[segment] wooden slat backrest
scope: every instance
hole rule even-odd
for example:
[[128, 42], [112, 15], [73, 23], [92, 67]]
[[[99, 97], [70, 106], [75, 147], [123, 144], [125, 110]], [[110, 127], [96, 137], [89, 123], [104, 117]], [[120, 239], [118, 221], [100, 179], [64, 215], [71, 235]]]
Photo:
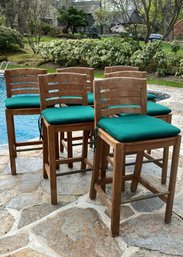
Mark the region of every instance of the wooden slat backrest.
[[113, 116], [117, 115], [121, 113], [135, 113], [146, 114], [146, 96], [147, 92], [146, 85], [146, 79], [138, 78], [118, 78], [107, 78], [100, 80], [94, 81], [95, 108], [95, 124], [97, 124], [100, 118], [106, 116]]
[[68, 67], [64, 68], [59, 68], [58, 67], [57, 72], [70, 72], [75, 73], [86, 74], [87, 78], [86, 87], [87, 87], [87, 91], [89, 92], [93, 92], [93, 88], [94, 74], [94, 70], [93, 68], [85, 67]]
[[138, 67], [130, 66], [120, 65], [116, 65], [118, 66], [106, 66], [104, 72], [105, 73], [109, 73], [119, 71], [132, 70], [136, 70], [137, 71], [140, 69]]
[[34, 94], [38, 95], [39, 94], [38, 75], [41, 74], [46, 74], [47, 72], [47, 70], [39, 69], [25, 68], [21, 68], [19, 69], [9, 69], [5, 71], [6, 87], [7, 93], [7, 97], [10, 97], [14, 95], [21, 95]]
[[147, 75], [145, 71], [132, 71], [126, 70], [128, 71], [119, 71], [108, 73], [106, 73], [104, 74], [105, 78], [116, 77], [127, 77], [146, 78]]
[[43, 110], [48, 107], [57, 105], [66, 104], [66, 105], [70, 104], [74, 104], [87, 105], [88, 102], [87, 97], [87, 92], [86, 87], [82, 86], [86, 83], [87, 78], [86, 75], [82, 74], [72, 73], [68, 73], [64, 72], [66, 73], [57, 73], [44, 75], [40, 75], [39, 78], [40, 95], [41, 103], [41, 110]]

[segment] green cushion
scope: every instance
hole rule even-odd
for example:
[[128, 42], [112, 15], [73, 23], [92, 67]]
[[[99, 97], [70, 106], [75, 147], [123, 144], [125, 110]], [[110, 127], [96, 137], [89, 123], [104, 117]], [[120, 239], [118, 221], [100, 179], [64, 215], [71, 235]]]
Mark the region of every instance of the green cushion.
[[172, 110], [169, 108], [165, 106], [149, 101], [147, 101], [147, 114], [151, 116], [155, 116], [168, 114], [171, 113]]
[[88, 94], [88, 105], [93, 105], [94, 103], [94, 94], [91, 92], [86, 93]]
[[156, 97], [156, 95], [151, 93], [147, 93], [147, 100], [154, 100]]
[[13, 97], [7, 98], [5, 100], [5, 106], [9, 109], [26, 108], [39, 108], [40, 106], [40, 97], [38, 96], [15, 96], [17, 97]]
[[156, 118], [146, 115], [125, 115], [127, 116], [113, 117], [114, 118], [103, 117], [98, 123], [98, 127], [102, 128], [103, 129], [111, 135], [112, 137], [121, 142], [129, 142], [143, 140], [151, 139], [168, 137], [178, 135], [176, 134], [180, 133], [180, 129], [160, 119]]
[[70, 106], [66, 107], [62, 107], [56, 108], [58, 107], [48, 108], [42, 111], [42, 114], [49, 124], [55, 125], [64, 124], [79, 123], [90, 122], [94, 121], [94, 110], [92, 107], [88, 106]]

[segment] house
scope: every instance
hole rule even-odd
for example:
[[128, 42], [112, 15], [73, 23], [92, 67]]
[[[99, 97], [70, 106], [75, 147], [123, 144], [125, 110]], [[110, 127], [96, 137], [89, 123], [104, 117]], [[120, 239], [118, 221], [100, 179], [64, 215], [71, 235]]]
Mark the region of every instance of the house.
[[[83, 32], [81, 31], [86, 32], [90, 31], [91, 27], [93, 27], [95, 22], [93, 15], [94, 12], [101, 7], [101, 2], [97, 0], [93, 1], [86, 1], [62, 0], [54, 0], [53, 3], [54, 8], [58, 10], [59, 9], [63, 7], [67, 7], [72, 6], [76, 8], [84, 11], [87, 15], [86, 19], [87, 19], [88, 26], [85, 28], [78, 28], [78, 31]], [[137, 10], [130, 8], [127, 12], [127, 14], [123, 14], [125, 13], [121, 11], [116, 12], [115, 18], [113, 20], [111, 24], [111, 27], [122, 25], [137, 23], [142, 23], [142, 20]], [[104, 26], [104, 32], [106, 33], [110, 33], [109, 28]], [[55, 19], [55, 17], [52, 18]]]

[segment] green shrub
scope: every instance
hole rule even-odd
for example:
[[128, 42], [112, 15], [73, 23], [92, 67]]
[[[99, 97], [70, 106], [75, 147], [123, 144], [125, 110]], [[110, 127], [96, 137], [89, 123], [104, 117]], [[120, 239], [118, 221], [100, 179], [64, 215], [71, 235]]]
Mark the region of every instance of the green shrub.
[[171, 51], [175, 53], [176, 55], [177, 53], [180, 49], [180, 46], [178, 42], [174, 41], [172, 41], [171, 44]]
[[152, 72], [156, 72], [160, 75], [165, 75], [167, 66], [167, 59], [165, 54], [162, 49], [161, 41], [155, 41], [145, 45], [143, 49], [141, 50], [136, 51], [131, 58], [131, 61], [132, 65], [137, 66], [142, 70], [150, 71]]
[[138, 66], [141, 70], [147, 70], [145, 71], [155, 72], [159, 75], [163, 76], [168, 75], [181, 75], [183, 72], [181, 63], [183, 59], [183, 57], [181, 54], [177, 55], [172, 52], [176, 53], [179, 49], [176, 44], [171, 44], [171, 46], [173, 51], [168, 53], [164, 52], [163, 50], [161, 41], [155, 41], [145, 45], [143, 49], [141, 50], [136, 51], [132, 56], [130, 60], [131, 60], [132, 65]]
[[102, 67], [109, 65], [130, 65], [130, 59], [133, 53], [139, 49], [138, 43], [132, 40], [126, 42], [125, 40], [118, 38], [114, 38], [110, 39], [106, 39], [100, 40], [94, 39], [72, 40], [59, 40], [53, 41], [49, 43], [43, 43], [39, 45], [39, 52], [45, 60], [54, 62], [63, 66], [81, 65], [85, 65], [93, 67]]
[[8, 27], [0, 26], [0, 52], [3, 53], [10, 51], [15, 51], [21, 48], [23, 48], [23, 38], [17, 31], [12, 29]]
[[47, 23], [43, 22], [41, 26], [42, 32], [43, 30], [44, 35], [48, 35], [52, 29], [52, 26]]

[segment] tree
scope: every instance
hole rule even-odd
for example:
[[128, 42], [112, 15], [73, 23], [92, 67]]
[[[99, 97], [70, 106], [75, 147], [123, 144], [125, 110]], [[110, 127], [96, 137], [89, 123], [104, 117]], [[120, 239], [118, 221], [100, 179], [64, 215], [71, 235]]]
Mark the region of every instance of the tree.
[[112, 12], [101, 7], [101, 8], [96, 9], [94, 13], [93, 12], [93, 16], [95, 20], [95, 25], [100, 28], [100, 33], [103, 34], [103, 28], [104, 26], [108, 26], [108, 28], [111, 24], [113, 17], [113, 12]]
[[173, 28], [180, 14], [183, 9], [183, 0], [159, 0], [159, 9], [161, 13], [161, 18], [160, 22], [163, 34], [165, 39], [170, 40], [174, 39], [173, 38]]
[[39, 45], [42, 33], [42, 24], [43, 26], [42, 18], [46, 17], [46, 15], [48, 12], [51, 2], [51, 0], [46, 0], [42, 1], [32, 0], [31, 3], [28, 14], [27, 18], [27, 22], [26, 26], [27, 30], [27, 34], [28, 42], [30, 46], [34, 53], [37, 53], [37, 46]]
[[179, 15], [183, 8], [183, 0], [132, 0], [128, 1], [128, 0], [124, 1], [120, 0], [111, 0], [111, 3], [114, 5], [117, 10], [121, 10], [123, 14], [128, 12], [129, 9], [138, 10], [142, 18], [143, 22], [144, 25], [145, 23], [146, 29], [145, 42], [147, 43], [150, 34], [158, 29], [163, 35], [165, 39], [172, 39], [173, 34], [172, 33], [174, 25]]
[[67, 9], [64, 7], [60, 9], [59, 8], [58, 19], [60, 21], [64, 28], [63, 31], [66, 33], [68, 33], [70, 28], [73, 35], [76, 31], [77, 33], [77, 27], [86, 27], [87, 23], [86, 18], [86, 14], [84, 11], [80, 10], [77, 9], [71, 6]]

